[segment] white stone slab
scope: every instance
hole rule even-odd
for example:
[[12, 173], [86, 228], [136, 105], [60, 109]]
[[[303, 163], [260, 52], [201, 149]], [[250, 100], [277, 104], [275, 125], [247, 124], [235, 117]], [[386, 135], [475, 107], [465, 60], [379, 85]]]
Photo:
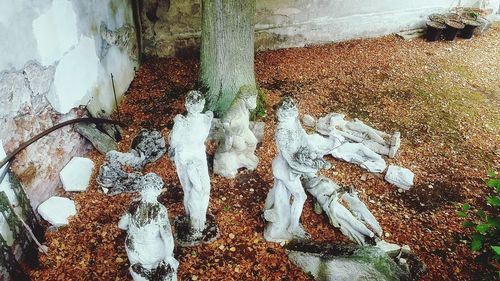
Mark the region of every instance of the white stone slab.
[[76, 209], [75, 205], [73, 201], [67, 198], [59, 197], [55, 196], [50, 198], [41, 204], [40, 204], [38, 208], [38, 212], [42, 217], [44, 219], [54, 226], [58, 227], [63, 226], [68, 224], [68, 218], [76, 214]]
[[88, 187], [94, 166], [94, 162], [90, 159], [82, 157], [73, 157], [63, 169], [61, 170], [59, 174], [65, 191], [86, 191], [87, 187]]
[[412, 172], [408, 169], [394, 165], [390, 165], [387, 170], [385, 177], [385, 180], [390, 183], [404, 190], [409, 190], [413, 185], [414, 173]]

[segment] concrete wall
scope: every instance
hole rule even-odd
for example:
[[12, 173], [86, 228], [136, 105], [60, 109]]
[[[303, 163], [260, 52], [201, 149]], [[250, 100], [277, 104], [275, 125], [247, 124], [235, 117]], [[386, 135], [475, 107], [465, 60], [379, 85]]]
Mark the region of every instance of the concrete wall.
[[[256, 22], [255, 29], [255, 50], [261, 50], [303, 46], [307, 44], [317, 44], [359, 38], [380, 36], [423, 25], [428, 14], [435, 12], [442, 12], [456, 6], [474, 6], [493, 7], [497, 12], [500, 0], [466, 0], [462, 1], [444, 0], [411, 0], [407, 1], [393, 0], [287, 0], [257, 0]], [[171, 56], [190, 48], [197, 48], [199, 44], [201, 17], [201, 0], [144, 0], [141, 9], [141, 18], [144, 47], [144, 52], [148, 55], [164, 57]]]
[[[83, 116], [85, 112], [83, 105], [93, 112], [103, 111], [110, 113], [115, 105], [109, 73], [113, 73], [118, 96], [125, 92], [132, 80], [137, 66], [137, 47], [130, 1], [110, 0], [0, 0], [0, 143], [7, 154], [15, 149], [22, 143], [40, 132], [66, 120]], [[73, 156], [85, 153], [89, 147], [85, 140], [69, 126], [56, 131], [36, 142], [18, 156], [13, 164], [13, 169], [24, 185], [34, 207], [52, 195], [60, 182], [58, 172]], [[3, 189], [9, 189], [5, 183], [0, 186]]]

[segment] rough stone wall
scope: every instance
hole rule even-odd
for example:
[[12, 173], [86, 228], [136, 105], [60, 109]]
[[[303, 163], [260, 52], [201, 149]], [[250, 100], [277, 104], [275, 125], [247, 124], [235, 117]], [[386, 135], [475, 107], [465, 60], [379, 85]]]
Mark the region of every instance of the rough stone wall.
[[[317, 44], [359, 38], [380, 36], [404, 30], [423, 26], [427, 15], [431, 13], [444, 11], [456, 6], [491, 7], [496, 11], [499, 5], [500, 0], [466, 0], [462, 1], [446, 0], [430, 0], [410, 1], [388, 0], [354, 0], [350, 1], [340, 0], [256, 0], [257, 4], [255, 32], [255, 50], [275, 49], [291, 47], [299, 47], [309, 44]], [[143, 50], [146, 55], [166, 57], [180, 54], [187, 50], [198, 48], [200, 43], [201, 9], [201, 0], [142, 0], [141, 17], [143, 43]]]
[[[93, 113], [102, 112], [110, 113], [114, 107], [114, 100], [110, 76], [113, 72], [116, 91], [119, 98], [124, 94], [133, 78], [137, 64], [137, 47], [131, 2], [119, 0], [0, 0], [0, 55], [0, 129], [0, 140], [7, 154], [35, 135], [61, 122], [86, 115], [85, 107]], [[68, 126], [52, 133], [36, 142], [17, 156], [12, 168], [21, 180], [34, 208], [54, 193], [60, 182], [58, 173], [73, 156], [84, 154], [89, 147], [88, 143], [73, 130], [72, 126]], [[2, 189], [8, 189], [4, 183]]]

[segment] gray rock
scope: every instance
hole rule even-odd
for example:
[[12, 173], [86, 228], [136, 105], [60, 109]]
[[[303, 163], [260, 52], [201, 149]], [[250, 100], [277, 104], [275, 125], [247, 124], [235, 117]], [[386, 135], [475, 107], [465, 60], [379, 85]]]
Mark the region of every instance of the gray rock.
[[[117, 142], [119, 142], [123, 133], [123, 132], [120, 126], [113, 124], [107, 123], [103, 123], [98, 126], [105, 132], [105, 133]], [[111, 119], [111, 117], [101, 111], [96, 112], [98, 113], [93, 113], [90, 111], [91, 116], [96, 118]]]
[[106, 161], [100, 168], [99, 174], [96, 180], [103, 190], [103, 191], [109, 195], [115, 195], [124, 192], [132, 192], [137, 190], [142, 179], [142, 175], [141, 171], [144, 165], [144, 159], [137, 156], [132, 153], [124, 153], [113, 150], [106, 153]]
[[105, 154], [110, 151], [117, 149], [117, 144], [115, 140], [109, 136], [98, 129], [95, 124], [89, 123], [77, 123], [74, 127], [76, 131], [92, 143], [92, 144], [100, 153]]
[[296, 241], [290, 243], [285, 246], [285, 252], [291, 261], [305, 272], [311, 274], [315, 280], [333, 280], [337, 281], [366, 280], [410, 280], [410, 272], [397, 263], [379, 248], [371, 246], [338, 245], [326, 243], [320, 243], [309, 241]]

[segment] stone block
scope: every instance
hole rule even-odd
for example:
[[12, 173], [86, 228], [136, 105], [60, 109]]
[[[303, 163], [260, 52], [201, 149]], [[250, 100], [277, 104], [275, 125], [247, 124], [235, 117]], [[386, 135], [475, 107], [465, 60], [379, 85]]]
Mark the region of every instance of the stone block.
[[57, 227], [63, 226], [68, 224], [68, 218], [76, 214], [76, 208], [74, 202], [68, 198], [53, 196], [41, 204], [40, 205], [37, 210], [41, 217], [47, 221], [54, 226]]
[[394, 165], [390, 165], [387, 170], [385, 177], [385, 180], [390, 183], [404, 190], [409, 190], [413, 185], [414, 173], [412, 172], [408, 169]]
[[94, 163], [91, 159], [80, 157], [73, 157], [65, 167], [59, 173], [63, 187], [65, 191], [86, 191], [89, 184], [92, 173], [94, 167]]

